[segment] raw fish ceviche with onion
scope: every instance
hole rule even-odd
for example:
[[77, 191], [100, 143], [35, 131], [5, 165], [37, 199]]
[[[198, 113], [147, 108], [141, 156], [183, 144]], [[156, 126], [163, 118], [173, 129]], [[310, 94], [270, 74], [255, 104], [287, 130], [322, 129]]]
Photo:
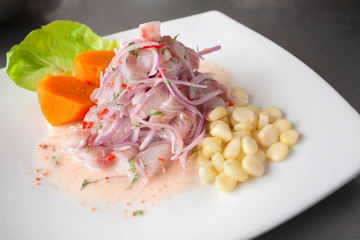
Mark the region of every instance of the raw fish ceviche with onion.
[[115, 50], [115, 56], [100, 77], [100, 87], [92, 92], [91, 99], [95, 104], [86, 115], [82, 123], [69, 128], [68, 135], [63, 145], [64, 151], [73, 153], [76, 158], [84, 161], [89, 167], [102, 169], [111, 166], [116, 166], [117, 170], [129, 176], [133, 183], [140, 178], [146, 183], [151, 176], [170, 167], [178, 159], [184, 168], [196, 146], [205, 135], [204, 123], [207, 113], [212, 109], [218, 106], [225, 106], [225, 101], [229, 99], [229, 93], [227, 88], [215, 80], [215, 75], [211, 73], [202, 73], [198, 71], [199, 62], [203, 55], [219, 49], [220, 45], [199, 52], [185, 46], [174, 37], [160, 35], [160, 22], [151, 22], [139, 25], [139, 32], [140, 38], [122, 42], [120, 48]]

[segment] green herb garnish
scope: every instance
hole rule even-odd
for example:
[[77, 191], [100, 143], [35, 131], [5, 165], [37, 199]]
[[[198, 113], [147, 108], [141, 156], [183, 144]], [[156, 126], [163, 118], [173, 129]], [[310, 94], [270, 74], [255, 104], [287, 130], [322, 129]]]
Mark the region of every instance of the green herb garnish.
[[129, 46], [135, 44], [135, 42], [131, 42], [127, 45]]
[[212, 79], [203, 79], [205, 80], [214, 82], [218, 82], [216, 80]]
[[162, 111], [158, 111], [153, 109], [150, 109], [150, 116], [157, 115], [164, 116], [165, 115]]
[[102, 125], [101, 125], [97, 127], [96, 130], [97, 131], [101, 129], [102, 129]]
[[175, 63], [177, 62], [171, 57], [170, 56], [169, 60]]
[[192, 149], [190, 153], [190, 157], [191, 156], [198, 151], [198, 148], [196, 146], [193, 148]]
[[128, 170], [134, 173], [136, 170], [136, 168], [134, 164], [134, 157], [130, 157], [132, 158], [129, 158], [128, 162], [131, 168]]
[[88, 185], [92, 183], [96, 183], [97, 181], [98, 180], [93, 181], [89, 181], [85, 179], [84, 179], [82, 184], [81, 189], [82, 190]]
[[132, 183], [133, 185], [138, 179], [138, 173], [136, 173], [133, 178]]
[[161, 53], [162, 53], [162, 56], [164, 54], [167, 48], [164, 48]]
[[151, 86], [151, 88], [153, 88], [160, 96], [161, 97], [163, 96], [161, 94], [155, 87]]
[[114, 100], [118, 98], [119, 97], [119, 93], [118, 92], [115, 96], [115, 93], [113, 94]]
[[191, 119], [184, 117], [185, 120], [190, 122], [191, 124], [192, 120]]
[[135, 216], [139, 215], [143, 215], [143, 211], [141, 210], [137, 210], [139, 211], [133, 211], [133, 214], [131, 215]]
[[164, 83], [169, 84], [171, 84], [171, 81], [165, 80]]
[[86, 153], [88, 153], [91, 147], [92, 146], [87, 146], [86, 149]]
[[135, 127], [140, 127], [140, 125], [134, 124], [131, 125]]

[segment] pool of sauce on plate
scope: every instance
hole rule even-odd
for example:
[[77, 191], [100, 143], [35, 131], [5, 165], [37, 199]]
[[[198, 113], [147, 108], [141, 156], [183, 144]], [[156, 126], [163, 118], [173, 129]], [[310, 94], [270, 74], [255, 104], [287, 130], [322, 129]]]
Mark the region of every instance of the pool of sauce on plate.
[[[167, 170], [151, 177], [148, 184], [144, 184], [141, 179], [132, 185], [130, 180], [119, 172], [113, 167], [101, 170], [89, 168], [81, 161], [75, 160], [71, 153], [66, 153], [62, 151], [62, 142], [66, 135], [70, 124], [65, 126], [51, 128], [49, 137], [41, 141], [36, 150], [36, 157], [38, 164], [38, 168], [34, 171], [35, 183], [39, 186], [49, 186], [54, 189], [64, 192], [81, 205], [88, 207], [93, 211], [101, 209], [105, 209], [115, 205], [120, 206], [124, 214], [129, 213], [134, 210], [141, 209], [148, 209], [157, 203], [174, 195], [180, 194], [190, 190], [200, 185], [200, 181], [197, 174], [197, 167], [193, 158], [189, 160], [185, 169], [181, 168], [178, 160]], [[226, 70], [209, 61], [204, 61], [200, 67], [200, 72], [212, 72], [216, 74], [216, 80], [223, 83], [225, 86], [229, 86], [231, 77]], [[82, 188], [84, 178], [91, 183]]]

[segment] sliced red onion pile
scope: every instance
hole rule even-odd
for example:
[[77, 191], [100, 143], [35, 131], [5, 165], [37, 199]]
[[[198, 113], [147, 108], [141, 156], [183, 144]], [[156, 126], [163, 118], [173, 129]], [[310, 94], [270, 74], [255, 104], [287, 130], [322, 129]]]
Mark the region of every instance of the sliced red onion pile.
[[65, 151], [73, 153], [78, 159], [82, 160], [89, 166], [95, 168], [105, 168], [113, 165], [121, 172], [129, 176], [133, 183], [138, 179], [142, 178], [146, 183], [151, 176], [170, 167], [175, 160], [180, 159], [180, 163], [184, 168], [189, 157], [205, 134], [204, 126], [206, 114], [213, 108], [222, 104], [229, 98], [227, 89], [222, 85], [214, 80], [214, 74], [198, 72], [200, 58], [205, 54], [221, 49], [217, 46], [198, 52], [186, 47], [174, 37], [166, 36], [160, 36], [160, 22], [151, 22], [139, 25], [140, 39], [134, 39], [123, 43], [121, 49], [115, 49], [115, 56], [101, 77], [100, 82], [101, 86], [92, 93], [91, 98], [96, 104], [89, 111], [80, 125], [70, 127], [68, 134], [63, 146]]

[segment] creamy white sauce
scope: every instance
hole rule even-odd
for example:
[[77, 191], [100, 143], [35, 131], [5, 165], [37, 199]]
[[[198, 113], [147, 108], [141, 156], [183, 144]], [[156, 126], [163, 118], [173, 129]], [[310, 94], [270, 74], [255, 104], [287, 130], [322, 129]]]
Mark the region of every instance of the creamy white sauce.
[[[72, 154], [66, 153], [62, 151], [62, 143], [67, 134], [70, 124], [50, 129], [50, 136], [42, 141], [36, 151], [36, 156], [39, 168], [35, 171], [38, 178], [36, 184], [43, 186], [50, 186], [64, 192], [81, 205], [87, 206], [93, 210], [98, 209], [103, 209], [115, 205], [121, 206], [125, 213], [138, 209], [148, 209], [156, 203], [168, 198], [168, 197], [188, 191], [201, 184], [198, 177], [195, 159], [190, 159], [185, 169], [181, 168], [178, 160], [166, 171], [151, 177], [148, 184], [144, 184], [140, 178], [133, 186], [127, 176], [123, 176], [113, 167], [101, 170], [88, 168], [82, 161], [75, 160]], [[202, 63], [199, 71], [206, 72], [212, 72], [216, 74], [216, 79], [228, 87], [231, 81], [230, 76], [224, 68], [218, 66], [212, 62], [207, 61]], [[82, 184], [85, 179], [90, 182], [95, 181], [82, 189]]]

